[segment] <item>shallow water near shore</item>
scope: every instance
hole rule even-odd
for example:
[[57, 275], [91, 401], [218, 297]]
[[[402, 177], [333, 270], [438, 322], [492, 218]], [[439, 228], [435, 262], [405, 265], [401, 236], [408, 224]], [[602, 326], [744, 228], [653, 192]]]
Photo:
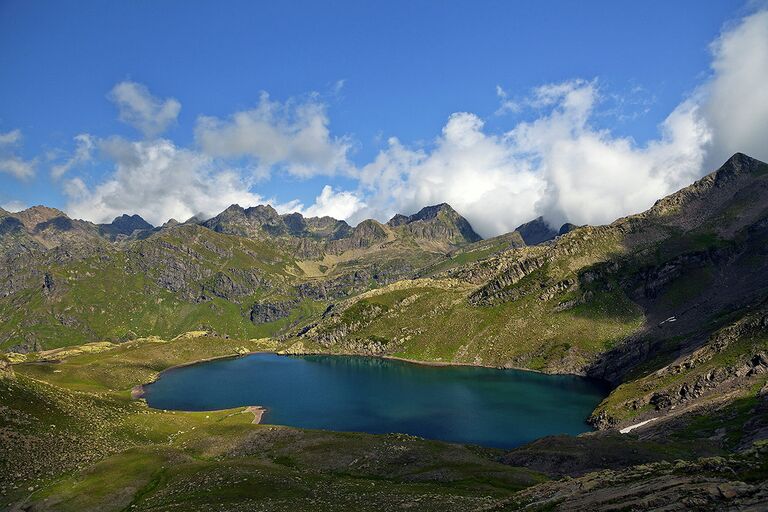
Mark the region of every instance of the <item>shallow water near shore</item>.
[[432, 439], [510, 448], [549, 434], [578, 434], [591, 429], [585, 420], [593, 409], [608, 393], [609, 389], [602, 383], [581, 377], [463, 366], [429, 366], [371, 357], [314, 355], [306, 356], [285, 356], [273, 354], [253, 354], [240, 358], [216, 360], [168, 370], [154, 383], [145, 386], [145, 398], [151, 407], [161, 409], [199, 411], [258, 405], [267, 408], [261, 423], [286, 425], [305, 428], [376, 433], [405, 433]]

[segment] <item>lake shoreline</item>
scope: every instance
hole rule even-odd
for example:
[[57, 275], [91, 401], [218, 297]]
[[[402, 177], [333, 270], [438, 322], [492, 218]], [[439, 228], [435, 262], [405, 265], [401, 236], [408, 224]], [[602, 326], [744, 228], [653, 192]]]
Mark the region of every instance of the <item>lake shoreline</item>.
[[[151, 381], [132, 387], [131, 394], [131, 399], [142, 399], [145, 395], [145, 386], [152, 384], [165, 372], [198, 364], [225, 359], [231, 359], [259, 354], [272, 354], [284, 356], [309, 356], [313, 355], [330, 356], [367, 357], [396, 361], [422, 366], [437, 367], [470, 367], [503, 370], [514, 370], [554, 376], [571, 376], [597, 380], [609, 386], [609, 383], [582, 373], [569, 372], [563, 373], [551, 373], [529, 368], [460, 362], [432, 361], [413, 359], [389, 355], [359, 354], [350, 353], [312, 352], [302, 352], [288, 353], [284, 351], [264, 350], [258, 350], [241, 353], [215, 356], [173, 365], [160, 371]], [[614, 388], [610, 385], [609, 390]]]
[[[165, 410], [204, 411], [234, 408], [248, 415], [248, 423], [275, 423], [298, 428], [372, 433], [401, 432], [447, 442], [488, 446], [518, 445], [543, 436], [561, 433], [576, 435], [594, 430], [583, 420], [605, 396], [606, 391], [594, 383], [582, 382], [583, 377], [571, 375], [549, 375], [542, 372], [524, 371], [500, 372], [503, 368], [439, 361], [413, 361], [395, 356], [367, 356], [344, 354], [281, 354], [275, 351], [255, 351], [251, 353], [212, 358], [201, 362], [222, 361], [209, 366], [195, 367], [196, 361], [175, 366], [184, 371], [167, 374], [160, 372], [151, 388], [147, 386], [144, 398], [150, 407]], [[462, 405], [461, 397], [472, 397], [465, 413], [474, 419], [470, 422], [451, 419]], [[524, 410], [541, 421], [528, 424], [511, 411]], [[385, 397], [394, 413], [383, 412], [377, 397]], [[529, 403], [527, 397], [532, 393], [545, 398]], [[453, 371], [428, 370], [429, 367], [455, 367]], [[344, 392], [338, 391], [344, 383]]]
[[244, 412], [249, 413], [253, 413], [254, 417], [252, 424], [260, 424], [262, 420], [264, 415], [267, 411], [267, 409], [261, 406], [247, 406]]

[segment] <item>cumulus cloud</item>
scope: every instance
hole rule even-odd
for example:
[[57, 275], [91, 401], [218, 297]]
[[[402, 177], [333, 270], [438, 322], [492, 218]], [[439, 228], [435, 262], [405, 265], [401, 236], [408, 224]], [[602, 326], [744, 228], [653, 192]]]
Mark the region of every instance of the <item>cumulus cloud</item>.
[[338, 219], [353, 219], [357, 213], [362, 211], [366, 207], [365, 203], [355, 192], [334, 190], [332, 186], [327, 185], [323, 187], [320, 195], [315, 198], [315, 203], [306, 208], [301, 202], [295, 200], [285, 204], [279, 205], [275, 205], [276, 209], [281, 212], [298, 212], [308, 217], [318, 217], [329, 216]]
[[18, 144], [22, 138], [21, 130], [17, 129], [6, 133], [0, 133], [0, 146], [10, 146]]
[[20, 130], [16, 129], [5, 133], [0, 133], [0, 172], [10, 174], [19, 179], [29, 179], [35, 175], [36, 160], [25, 160], [16, 153], [21, 144], [22, 134]]
[[544, 183], [534, 170], [515, 160], [513, 151], [505, 137], [483, 132], [483, 122], [478, 116], [468, 113], [456, 113], [451, 116], [431, 151], [417, 151], [406, 148], [397, 139], [390, 139], [388, 148], [380, 153], [374, 161], [362, 169], [363, 182], [372, 196], [368, 201], [370, 208], [365, 212], [383, 220], [397, 212], [411, 213], [426, 205], [447, 202], [468, 218], [478, 232], [487, 235], [511, 230], [518, 219], [529, 217], [543, 191]]
[[115, 85], [108, 96], [118, 107], [120, 120], [136, 128], [146, 137], [150, 138], [161, 134], [170, 126], [175, 123], [181, 109], [181, 104], [174, 98], [161, 99], [153, 96], [145, 86], [135, 82], [125, 81]]
[[75, 145], [75, 149], [72, 155], [63, 163], [52, 166], [51, 171], [51, 177], [56, 180], [60, 178], [74, 167], [91, 161], [93, 156], [94, 142], [94, 138], [88, 134], [80, 134], [74, 137]]
[[504, 89], [496, 87], [501, 106], [496, 114], [532, 108], [538, 112], [533, 120], [520, 122], [502, 135], [486, 133], [482, 119], [471, 113], [453, 113], [430, 149], [410, 149], [392, 137], [387, 148], [361, 170], [360, 179], [369, 207], [360, 211], [383, 219], [397, 211], [410, 213], [427, 204], [447, 201], [468, 218], [480, 234], [487, 236], [502, 233], [541, 214], [554, 228], [565, 222], [600, 224], [649, 208], [656, 199], [675, 191], [723, 163], [732, 153], [740, 151], [768, 161], [768, 89], [762, 85], [768, 83], [768, 11], [764, 10], [748, 16], [726, 29], [712, 45], [712, 75], [689, 97], [683, 100], [660, 124], [658, 138], [639, 145], [633, 139], [595, 128], [591, 121], [600, 114], [602, 95], [597, 81], [574, 80], [542, 85], [521, 101], [512, 101]]
[[259, 103], [254, 109], [236, 113], [226, 120], [210, 117], [199, 117], [196, 129], [196, 139], [203, 152], [212, 156], [228, 158], [249, 157], [255, 160], [262, 172], [277, 166], [296, 176], [330, 175], [353, 170], [347, 159], [351, 144], [347, 138], [336, 138], [331, 135], [325, 105], [312, 96], [306, 101], [293, 100], [283, 103], [272, 101], [267, 93], [262, 93]]
[[134, 142], [119, 138], [112, 138], [100, 143], [101, 149], [115, 164], [114, 172], [104, 181], [90, 188], [78, 177], [65, 181], [65, 192], [69, 199], [67, 210], [72, 216], [101, 223], [107, 222], [124, 213], [137, 213], [151, 223], [158, 225], [172, 218], [182, 221], [200, 213], [211, 216], [236, 203], [242, 206], [251, 206], [265, 202], [262, 197], [249, 191], [250, 185], [235, 170], [221, 169], [207, 156], [175, 146], [172, 142], [162, 139]]
[[518, 123], [512, 130], [500, 135], [486, 134], [482, 119], [471, 113], [456, 113], [451, 116], [431, 151], [414, 151], [404, 147], [395, 139], [361, 172], [363, 183], [371, 195], [369, 213], [384, 218], [397, 211], [412, 212], [427, 204], [448, 202], [466, 217], [480, 234], [487, 236], [510, 231], [520, 224], [542, 214], [555, 227], [567, 220], [580, 224], [609, 222], [622, 215], [646, 209], [658, 198], [690, 182], [700, 171], [709, 132], [699, 117], [697, 106], [687, 103], [682, 105], [663, 122], [659, 139], [639, 147], [631, 139], [612, 136], [610, 132], [594, 129], [589, 122], [600, 94], [595, 83], [577, 80], [536, 88], [530, 102], [548, 110], [533, 121]]
[[566, 221], [578, 224], [597, 224], [606, 223], [627, 214], [641, 211], [651, 206], [655, 200], [688, 184], [700, 174], [706, 146], [710, 139], [710, 133], [694, 104], [682, 103], [661, 125], [659, 138], [639, 147], [631, 138], [617, 137], [605, 130], [597, 130], [589, 124], [599, 94], [594, 83], [570, 82], [536, 92], [553, 108], [548, 114], [534, 121], [521, 123], [507, 134], [507, 141], [517, 160], [532, 168], [546, 184], [542, 196], [535, 202], [534, 215], [542, 215], [555, 227]]
[[763, 10], [746, 17], [737, 24], [725, 30], [711, 46], [713, 55], [712, 68], [712, 80], [699, 91], [703, 98], [703, 113], [713, 131], [713, 143], [708, 161], [709, 165], [716, 165], [735, 152], [740, 151], [768, 162], [768, 10]]
[[[164, 139], [151, 139], [177, 118], [178, 101], [154, 99], [142, 85], [126, 82], [115, 87], [112, 94], [121, 109], [121, 118], [137, 126], [148, 138], [138, 143], [114, 138], [98, 144], [116, 168], [102, 183], [90, 187], [77, 176], [63, 183], [70, 198], [70, 213], [104, 222], [123, 212], [137, 212], [155, 224], [173, 217], [181, 220], [200, 212], [213, 216], [233, 202], [246, 206], [270, 201], [279, 211], [298, 211], [311, 216], [331, 215], [354, 223], [370, 216], [384, 221], [395, 213], [413, 213], [425, 205], [447, 202], [465, 216], [482, 236], [498, 235], [542, 214], [554, 228], [566, 221], [578, 224], [601, 224], [650, 207], [655, 200], [684, 186], [713, 169], [738, 150], [768, 161], [768, 87], [768, 11], [762, 10], [726, 28], [713, 44], [711, 74], [660, 123], [657, 137], [642, 143], [596, 126], [595, 119], [606, 115], [606, 106], [616, 96], [602, 90], [599, 81], [578, 79], [543, 85], [515, 99], [499, 86], [496, 91], [501, 105], [496, 114], [515, 113], [525, 119], [500, 132], [490, 132], [480, 116], [465, 111], [450, 115], [438, 136], [426, 146], [410, 146], [393, 137], [371, 162], [357, 167], [350, 162], [351, 138], [333, 136], [325, 105], [315, 96], [279, 103], [263, 93], [255, 109], [238, 112], [227, 118], [200, 117], [195, 130], [196, 149], [183, 149]], [[341, 174], [357, 179], [357, 190], [340, 190], [327, 184], [310, 207], [295, 199], [278, 204], [250, 190], [257, 179], [277, 170], [301, 177]], [[21, 135], [16, 131], [0, 135], [0, 146], [13, 149]], [[84, 149], [79, 161], [77, 149], [58, 174], [62, 175], [91, 153]], [[26, 171], [13, 172], [22, 178]]]

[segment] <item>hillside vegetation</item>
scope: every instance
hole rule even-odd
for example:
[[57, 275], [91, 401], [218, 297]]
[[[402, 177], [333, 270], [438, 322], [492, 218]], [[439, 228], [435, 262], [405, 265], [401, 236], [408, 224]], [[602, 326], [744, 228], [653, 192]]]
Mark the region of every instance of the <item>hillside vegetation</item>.
[[[768, 165], [738, 153], [719, 169], [641, 212], [605, 226], [564, 226], [557, 232], [538, 218], [514, 232], [483, 241], [450, 205], [437, 205], [381, 223], [371, 219], [353, 227], [335, 219], [280, 215], [267, 205], [247, 209], [234, 205], [214, 218], [152, 227], [137, 216], [124, 216], [102, 225], [71, 219], [58, 210], [38, 206], [18, 213], [0, 212], [0, 446], [3, 450], [2, 502], [33, 510], [153, 510], [258, 507], [270, 510], [378, 510], [412, 506], [419, 510], [568, 510], [572, 503], [589, 510], [640, 509], [670, 504], [669, 509], [759, 510], [767, 501], [765, 454], [768, 423]], [[156, 411], [131, 398], [131, 390], [172, 365], [257, 350], [302, 353], [366, 354], [434, 362], [485, 365], [584, 375], [606, 380], [614, 389], [588, 419], [599, 431], [578, 437], [546, 438], [506, 453], [405, 437], [319, 432], [251, 424], [249, 413], [239, 410], [203, 414]]]

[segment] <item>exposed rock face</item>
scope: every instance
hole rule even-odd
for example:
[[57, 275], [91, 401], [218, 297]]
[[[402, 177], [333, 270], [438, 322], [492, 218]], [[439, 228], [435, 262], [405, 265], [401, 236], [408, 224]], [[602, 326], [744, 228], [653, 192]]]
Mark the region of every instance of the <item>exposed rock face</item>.
[[657, 201], [651, 209], [635, 218], [661, 220], [666, 224], [688, 230], [695, 228], [720, 213], [739, 195], [740, 200], [746, 202], [753, 200], [753, 204], [744, 205], [739, 215], [721, 216], [717, 230], [731, 235], [731, 224], [743, 225], [756, 220], [764, 214], [764, 209], [759, 200], [765, 192], [766, 185], [764, 181], [754, 179], [768, 173], [768, 165], [741, 153], [736, 153], [718, 169], [678, 192]]
[[4, 217], [0, 217], [0, 236], [8, 234], [16, 233], [20, 233], [24, 231], [24, 226], [22, 222], [17, 218], [12, 216], [6, 216]]
[[371, 248], [384, 243], [405, 238], [414, 238], [420, 243], [433, 244], [429, 249], [446, 251], [480, 240], [480, 236], [475, 233], [470, 224], [446, 203], [425, 208], [411, 216], [396, 215], [386, 226], [372, 219], [364, 220], [353, 228], [343, 221], [329, 217], [307, 218], [298, 213], [280, 215], [269, 205], [244, 209], [234, 204], [217, 216], [200, 224], [218, 232], [265, 240], [270, 240], [295, 253], [299, 257], [309, 259], [320, 259], [325, 254], [337, 255], [348, 251]]
[[403, 263], [395, 266], [377, 265], [373, 264], [366, 268], [358, 269], [321, 281], [311, 281], [300, 284], [296, 287], [299, 297], [317, 300], [334, 300], [351, 296], [369, 289], [372, 282], [379, 286], [391, 283], [414, 271], [408, 264]]
[[520, 297], [522, 290], [511, 287], [533, 272], [541, 268], [547, 260], [539, 255], [533, 255], [515, 260], [509, 262], [502, 271], [471, 295], [469, 299], [470, 303], [477, 305], [490, 305], [509, 300], [514, 300]]
[[99, 230], [101, 234], [110, 238], [115, 239], [118, 235], [131, 236], [136, 231], [152, 230], [154, 227], [137, 214], [131, 215], [124, 214], [114, 219], [111, 224], [99, 224]]
[[240, 302], [240, 299], [250, 295], [258, 288], [267, 289], [271, 287], [269, 280], [256, 269], [242, 269], [232, 268], [225, 271], [220, 271], [215, 273], [208, 283], [203, 284], [198, 300], [206, 300], [212, 297], [219, 297], [234, 302]]
[[255, 324], [260, 324], [272, 322], [289, 316], [291, 312], [296, 305], [296, 301], [284, 301], [280, 302], [255, 303], [251, 308], [249, 317], [251, 322]]
[[44, 276], [43, 285], [43, 290], [45, 294], [49, 294], [53, 293], [55, 287], [54, 280], [51, 274], [46, 272]]
[[295, 238], [305, 238], [317, 240], [333, 240], [349, 236], [352, 230], [346, 222], [327, 217], [317, 218], [305, 218], [299, 213], [292, 213], [281, 215], [269, 205], [260, 205], [244, 209], [237, 205], [232, 205], [220, 214], [202, 223], [203, 226], [218, 232], [261, 239], [286, 237]]
[[520, 492], [513, 501], [514, 509], [537, 510], [582, 510], [597, 511], [620, 510], [663, 510], [667, 511], [710, 510], [726, 511], [761, 510], [768, 501], [768, 483], [763, 479], [751, 479], [748, 475], [762, 467], [764, 457], [768, 456], [765, 446], [759, 446], [740, 454], [727, 457], [712, 457], [689, 461], [658, 462], [633, 466], [623, 469], [598, 471], [576, 478], [569, 478], [538, 485]]
[[335, 238], [328, 243], [328, 252], [335, 254], [340, 254], [347, 251], [359, 249], [365, 249], [373, 246], [378, 243], [382, 243], [388, 239], [387, 231], [379, 222], [370, 219], [361, 222], [354, 228], [349, 231], [345, 237]]
[[[701, 406], [718, 397], [749, 389], [760, 383], [768, 372], [768, 354], [759, 340], [764, 339], [768, 334], [768, 314], [764, 306], [761, 311], [750, 315], [714, 333], [702, 347], [640, 379], [643, 394], [632, 398], [621, 404], [623, 409], [642, 412], [631, 419], [632, 424], [651, 417], [657, 418], [671, 412], [675, 408]], [[590, 417], [590, 422], [598, 429], [611, 428], [621, 423], [604, 409]]]
[[558, 231], [558, 236], [564, 235], [565, 234], [577, 228], [578, 226], [574, 224], [570, 223], [564, 223], [560, 228]]
[[565, 234], [579, 227], [570, 223], [565, 223], [557, 230], [553, 229], [540, 215], [540, 217], [521, 225], [514, 230], [519, 232], [527, 245], [535, 245], [543, 243]]
[[555, 238], [559, 233], [553, 229], [544, 221], [542, 216], [519, 226], [514, 230], [519, 232], [527, 245], [536, 245]]
[[472, 243], [483, 239], [472, 228], [468, 221], [461, 216], [449, 205], [444, 203], [423, 208], [418, 212], [410, 216], [396, 215], [386, 223], [389, 227], [400, 228], [418, 238], [429, 240], [448, 241], [453, 244]]
[[39, 224], [57, 217], [67, 217], [61, 210], [38, 205], [16, 213], [12, 215], [21, 221], [26, 229], [32, 231]]

